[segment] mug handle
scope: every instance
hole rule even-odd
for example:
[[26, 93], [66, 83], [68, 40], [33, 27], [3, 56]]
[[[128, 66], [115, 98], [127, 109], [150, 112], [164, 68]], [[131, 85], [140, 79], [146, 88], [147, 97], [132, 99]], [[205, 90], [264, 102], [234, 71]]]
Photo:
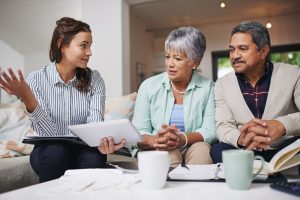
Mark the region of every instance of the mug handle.
[[254, 160], [261, 160], [261, 165], [258, 171], [253, 175], [252, 180], [254, 180], [257, 175], [261, 172], [265, 164], [265, 161], [263, 157], [261, 156], [257, 156], [259, 155], [255, 156], [254, 155]]

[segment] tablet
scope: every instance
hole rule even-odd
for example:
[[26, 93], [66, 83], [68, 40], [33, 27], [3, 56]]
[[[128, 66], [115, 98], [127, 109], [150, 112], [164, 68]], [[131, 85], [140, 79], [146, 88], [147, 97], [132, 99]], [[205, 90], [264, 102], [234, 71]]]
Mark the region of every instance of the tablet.
[[71, 130], [72, 134], [73, 133], [83, 140], [85, 143], [91, 147], [95, 147], [100, 145], [100, 142], [103, 137], [107, 137], [109, 136], [113, 137], [114, 140], [116, 144], [120, 143], [122, 139], [125, 139], [127, 144], [134, 144], [140, 141], [143, 139], [142, 135], [138, 132], [129, 119], [121, 119], [117, 120], [114, 120], [101, 122], [84, 124], [76, 125], [71, 125], [67, 127]]

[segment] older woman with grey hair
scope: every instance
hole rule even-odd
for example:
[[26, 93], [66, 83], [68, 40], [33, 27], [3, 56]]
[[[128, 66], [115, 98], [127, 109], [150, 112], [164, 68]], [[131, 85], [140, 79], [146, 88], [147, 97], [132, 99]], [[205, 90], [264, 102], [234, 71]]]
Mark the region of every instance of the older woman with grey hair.
[[204, 35], [199, 29], [191, 27], [181, 27], [171, 32], [165, 42], [165, 58], [166, 72], [150, 78], [144, 81], [140, 87], [135, 107], [133, 122], [135, 126], [144, 136], [144, 140], [137, 144], [141, 150], [161, 150], [170, 151], [171, 167], [176, 167], [179, 163], [190, 164], [208, 164], [212, 163], [209, 153], [211, 144], [216, 140], [215, 116], [214, 103], [213, 82], [200, 75], [195, 71], [200, 63], [206, 48], [206, 40]]

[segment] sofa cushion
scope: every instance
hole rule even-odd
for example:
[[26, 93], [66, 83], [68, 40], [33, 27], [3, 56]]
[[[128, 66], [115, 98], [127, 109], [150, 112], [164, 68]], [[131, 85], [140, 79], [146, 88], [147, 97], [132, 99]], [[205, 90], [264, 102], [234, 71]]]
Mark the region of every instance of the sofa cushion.
[[20, 102], [9, 104], [0, 104], [0, 158], [17, 156], [29, 154], [32, 151], [33, 147], [32, 145], [24, 144], [21, 142], [24, 135], [28, 134], [33, 132], [30, 123], [29, 118], [26, 113], [24, 105]]
[[131, 120], [133, 115], [136, 97], [137, 97], [137, 93], [135, 92], [128, 95], [123, 96], [111, 99], [106, 99], [105, 104], [105, 115], [104, 117], [105, 121], [118, 119], [122, 119], [126, 118]]
[[0, 160], [0, 193], [19, 188], [31, 185], [38, 183], [38, 177], [32, 169], [29, 162], [29, 156], [21, 156], [23, 157], [18, 157], [3, 159]]

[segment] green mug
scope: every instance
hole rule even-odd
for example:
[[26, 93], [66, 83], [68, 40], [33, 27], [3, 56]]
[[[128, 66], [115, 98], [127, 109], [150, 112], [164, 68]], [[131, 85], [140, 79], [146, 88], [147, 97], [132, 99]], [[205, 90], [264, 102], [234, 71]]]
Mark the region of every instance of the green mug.
[[[265, 161], [263, 157], [259, 156], [254, 156], [254, 152], [251, 150], [245, 150], [238, 149], [234, 150], [226, 150], [222, 152], [222, 157], [224, 165], [225, 180], [229, 188], [237, 190], [245, 190], [249, 189], [254, 178], [260, 173], [264, 166]], [[262, 160], [260, 168], [257, 172], [257, 173], [253, 175], [253, 162], [255, 159]]]

